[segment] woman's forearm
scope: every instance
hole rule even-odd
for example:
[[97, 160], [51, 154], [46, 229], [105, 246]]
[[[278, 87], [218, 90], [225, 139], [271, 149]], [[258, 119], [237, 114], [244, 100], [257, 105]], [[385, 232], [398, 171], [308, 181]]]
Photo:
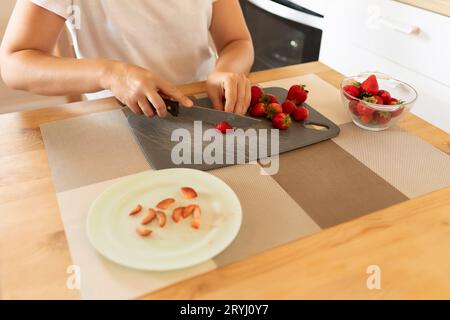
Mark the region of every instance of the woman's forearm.
[[50, 96], [80, 94], [100, 91], [107, 88], [106, 79], [109, 72], [117, 62], [103, 59], [93, 60], [88, 59], [84, 60], [79, 60], [71, 58], [61, 58], [52, 56], [37, 50], [22, 50], [2, 57], [1, 71], [3, 79], [8, 86], [17, 90], [24, 90], [37, 94]]
[[254, 60], [254, 51], [253, 46], [251, 40], [236, 40], [231, 42], [227, 45], [219, 52], [219, 56], [218, 60], [216, 64], [215, 71], [224, 72], [242, 73], [247, 74], [249, 73], [252, 67]]

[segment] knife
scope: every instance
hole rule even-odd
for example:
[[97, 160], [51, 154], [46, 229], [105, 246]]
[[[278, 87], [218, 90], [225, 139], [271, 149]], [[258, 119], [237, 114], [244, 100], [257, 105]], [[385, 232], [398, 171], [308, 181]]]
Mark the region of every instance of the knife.
[[[167, 110], [172, 116], [176, 118], [180, 117], [187, 118], [194, 121], [202, 121], [209, 124], [213, 126], [222, 121], [228, 122], [232, 126], [238, 128], [246, 127], [250, 127], [261, 123], [261, 120], [246, 116], [242, 116], [218, 110], [208, 107], [195, 106], [188, 108], [184, 107], [180, 107], [180, 104], [176, 101], [171, 100], [163, 98], [164, 101], [167, 107]], [[126, 106], [119, 101], [118, 101], [122, 106]]]

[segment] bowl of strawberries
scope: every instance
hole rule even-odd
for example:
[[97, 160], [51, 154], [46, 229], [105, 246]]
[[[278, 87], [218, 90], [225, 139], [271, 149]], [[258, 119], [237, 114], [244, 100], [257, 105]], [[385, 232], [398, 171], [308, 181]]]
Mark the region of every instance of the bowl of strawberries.
[[385, 74], [370, 72], [365, 72], [356, 76], [345, 78], [341, 84], [341, 95], [344, 106], [348, 111], [354, 123], [359, 127], [367, 130], [376, 131], [380, 131], [385, 130], [396, 124], [412, 107], [417, 99], [418, 95], [416, 90], [411, 86], [401, 81], [395, 79]]

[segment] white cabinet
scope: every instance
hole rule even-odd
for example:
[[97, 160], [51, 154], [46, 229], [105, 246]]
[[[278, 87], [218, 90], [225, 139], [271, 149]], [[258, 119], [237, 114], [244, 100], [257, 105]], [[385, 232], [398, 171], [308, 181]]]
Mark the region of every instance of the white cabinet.
[[344, 0], [332, 2], [327, 10], [321, 54], [321, 61], [341, 72], [348, 75], [370, 70], [384, 72], [411, 84], [419, 91], [419, 99], [412, 112], [450, 133], [450, 79], [448, 75], [450, 71], [450, 41], [446, 40], [450, 37], [450, 18], [390, 0]]

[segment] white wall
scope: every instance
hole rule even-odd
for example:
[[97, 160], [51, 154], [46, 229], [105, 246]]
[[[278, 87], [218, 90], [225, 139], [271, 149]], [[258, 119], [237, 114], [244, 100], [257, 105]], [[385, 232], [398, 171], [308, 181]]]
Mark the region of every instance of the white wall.
[[[65, 102], [66, 101], [64, 97], [45, 97], [37, 96], [26, 93], [8, 89], [0, 79], [0, 114], [3, 113], [13, 112], [22, 110], [38, 108], [57, 105]], [[0, 41], [1, 41], [11, 13], [14, 7], [16, 0], [0, 0]]]

